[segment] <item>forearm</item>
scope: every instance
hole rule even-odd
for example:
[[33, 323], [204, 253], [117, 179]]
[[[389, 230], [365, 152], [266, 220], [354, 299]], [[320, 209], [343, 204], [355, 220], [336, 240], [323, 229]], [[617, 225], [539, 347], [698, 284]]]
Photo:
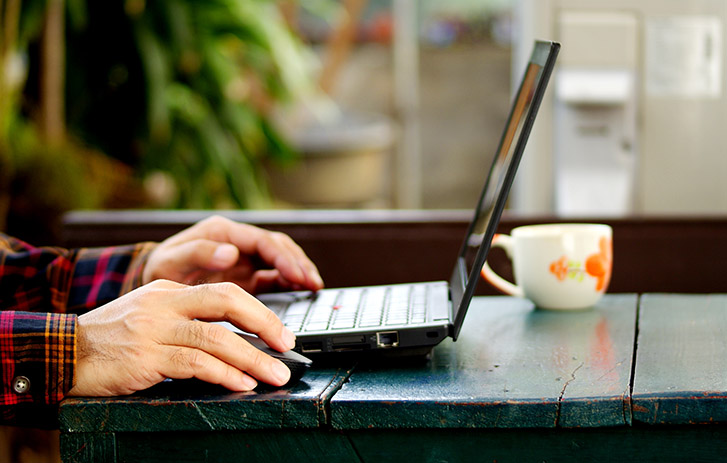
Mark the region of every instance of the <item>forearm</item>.
[[[104, 248], [89, 248], [79, 250], [74, 262], [73, 276], [65, 291], [66, 299], [62, 301], [66, 311], [80, 314], [105, 304], [141, 286], [143, 270], [149, 254], [156, 244], [150, 243]], [[54, 282], [52, 274], [48, 277]]]
[[150, 243], [103, 248], [85, 248], [73, 250], [58, 248], [38, 248], [0, 233], [0, 310], [51, 312], [70, 312], [81, 313], [104, 304], [128, 292], [141, 285], [141, 277], [146, 260], [154, 245]]
[[60, 248], [36, 248], [13, 238], [0, 234], [0, 375], [0, 422], [26, 424], [36, 427], [55, 427], [55, 408], [73, 386], [76, 357], [76, 344], [77, 313], [83, 313], [111, 301], [141, 285], [141, 277], [146, 259], [153, 246], [149, 243], [108, 248], [68, 250]]

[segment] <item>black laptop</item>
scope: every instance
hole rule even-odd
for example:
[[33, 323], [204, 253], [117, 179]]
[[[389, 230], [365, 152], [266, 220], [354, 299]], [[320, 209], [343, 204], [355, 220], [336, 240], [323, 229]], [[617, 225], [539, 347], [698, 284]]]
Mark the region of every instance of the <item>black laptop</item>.
[[554, 66], [560, 45], [554, 42], [536, 41], [533, 50], [511, 107], [510, 114], [467, 233], [455, 262], [450, 281], [329, 289], [313, 293], [306, 291], [258, 295], [259, 299], [277, 314], [286, 326], [296, 334], [297, 340], [295, 350], [306, 355], [369, 351], [391, 354], [414, 354], [427, 351], [447, 337], [457, 339], [495, 233], [528, 138]]

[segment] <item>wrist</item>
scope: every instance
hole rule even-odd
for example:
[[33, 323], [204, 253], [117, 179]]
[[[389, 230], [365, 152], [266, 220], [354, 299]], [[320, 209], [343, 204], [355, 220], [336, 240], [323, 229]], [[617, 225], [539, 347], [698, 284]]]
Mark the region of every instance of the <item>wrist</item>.
[[130, 264], [126, 274], [120, 295], [125, 294], [154, 280], [153, 269], [149, 264], [150, 257], [158, 245], [157, 243], [148, 242], [139, 244], [137, 251]]

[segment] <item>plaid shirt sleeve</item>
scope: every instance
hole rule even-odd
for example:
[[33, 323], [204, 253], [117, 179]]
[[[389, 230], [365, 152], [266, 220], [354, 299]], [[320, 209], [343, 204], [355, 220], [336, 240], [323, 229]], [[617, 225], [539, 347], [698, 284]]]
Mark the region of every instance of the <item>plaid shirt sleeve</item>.
[[54, 426], [57, 404], [72, 386], [75, 361], [77, 315], [104, 304], [140, 286], [143, 266], [153, 245], [149, 243], [125, 246], [69, 250], [49, 247], [37, 248], [0, 233], [0, 376], [0, 423], [27, 424], [33, 426]]

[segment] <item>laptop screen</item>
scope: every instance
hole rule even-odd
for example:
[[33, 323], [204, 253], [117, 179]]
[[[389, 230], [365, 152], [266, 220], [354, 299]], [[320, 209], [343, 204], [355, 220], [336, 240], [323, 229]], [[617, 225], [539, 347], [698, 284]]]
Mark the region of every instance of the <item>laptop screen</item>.
[[513, 100], [510, 113], [471, 223], [462, 245], [457, 263], [450, 282], [454, 330], [451, 336], [456, 340], [468, 306], [474, 293], [481, 269], [485, 261], [509, 193], [518, 166], [552, 70], [560, 45], [556, 43], [537, 41], [526, 68], [518, 90]]

